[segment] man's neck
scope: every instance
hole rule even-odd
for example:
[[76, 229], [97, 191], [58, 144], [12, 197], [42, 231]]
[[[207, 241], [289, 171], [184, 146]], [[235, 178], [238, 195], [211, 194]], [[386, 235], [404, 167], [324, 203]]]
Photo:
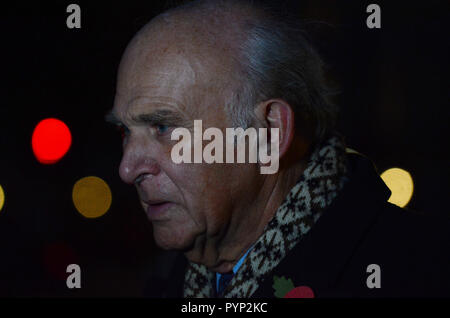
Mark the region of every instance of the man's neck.
[[231, 221], [229, 228], [236, 229], [222, 239], [216, 250], [218, 262], [218, 266], [210, 268], [213, 272], [226, 273], [231, 272], [233, 268], [238, 261], [258, 239], [263, 233], [266, 226], [270, 221], [289, 192], [293, 188], [306, 167], [304, 161], [299, 163], [266, 178], [253, 205], [247, 208], [247, 210], [242, 212], [245, 218], [237, 218]]

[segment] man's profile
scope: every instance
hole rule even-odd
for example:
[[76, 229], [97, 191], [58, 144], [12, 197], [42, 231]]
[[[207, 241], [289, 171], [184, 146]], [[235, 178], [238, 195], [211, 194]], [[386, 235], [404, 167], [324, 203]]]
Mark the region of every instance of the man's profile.
[[[446, 223], [431, 222], [387, 203], [389, 191], [379, 177], [370, 161], [362, 155], [347, 153], [343, 137], [335, 131], [337, 108], [330, 100], [330, 93], [325, 81], [321, 58], [308, 40], [298, 22], [253, 1], [205, 0], [192, 2], [169, 10], [153, 19], [132, 39], [123, 56], [119, 69], [115, 102], [108, 119], [124, 129], [123, 154], [119, 172], [124, 182], [136, 186], [143, 209], [152, 225], [155, 241], [162, 249], [176, 251], [179, 255], [167, 268], [169, 273], [167, 281], [149, 282], [149, 295], [159, 297], [279, 297], [303, 295], [305, 288], [317, 297], [449, 296], [448, 265], [442, 250], [448, 243]], [[194, 134], [194, 120], [202, 120], [203, 129], [216, 128], [223, 132], [232, 127], [278, 129], [279, 170], [272, 174], [261, 174], [261, 163], [175, 163], [170, 155], [176, 142], [170, 136], [175, 129], [184, 128]], [[368, 267], [375, 263], [381, 270], [381, 288], [368, 288]]]

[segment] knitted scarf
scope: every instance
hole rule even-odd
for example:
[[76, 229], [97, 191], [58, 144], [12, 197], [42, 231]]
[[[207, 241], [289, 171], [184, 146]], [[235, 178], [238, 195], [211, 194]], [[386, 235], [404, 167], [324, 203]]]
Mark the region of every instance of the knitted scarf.
[[[270, 221], [237, 272], [224, 290], [223, 297], [248, 298], [257, 290], [260, 284], [281, 261], [292, 248], [297, 245], [302, 238], [311, 228], [323, 212], [331, 203], [343, 186], [345, 181], [346, 167], [345, 145], [340, 136], [334, 135], [317, 146], [312, 153], [306, 168], [296, 184], [291, 190]], [[205, 266], [193, 263], [189, 263], [185, 273], [184, 290], [184, 297], [215, 297], [215, 273], [208, 270]]]

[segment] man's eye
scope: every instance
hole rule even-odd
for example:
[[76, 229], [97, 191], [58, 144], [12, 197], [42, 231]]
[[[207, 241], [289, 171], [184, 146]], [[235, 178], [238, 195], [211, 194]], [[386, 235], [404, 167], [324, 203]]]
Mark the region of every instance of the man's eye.
[[169, 127], [168, 125], [156, 125], [157, 133], [161, 135], [165, 134], [168, 131]]

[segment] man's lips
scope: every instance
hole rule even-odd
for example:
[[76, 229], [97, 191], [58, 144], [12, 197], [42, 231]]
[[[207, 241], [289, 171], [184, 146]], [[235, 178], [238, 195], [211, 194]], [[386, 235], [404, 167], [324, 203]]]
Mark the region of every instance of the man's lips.
[[148, 205], [155, 205], [167, 202], [169, 201], [161, 200], [145, 200], [144, 203], [146, 203]]
[[147, 200], [149, 201], [144, 201], [146, 205], [146, 212], [147, 216], [151, 221], [156, 220], [163, 218], [166, 213], [166, 212], [173, 204], [174, 203], [168, 201], [154, 200]]

